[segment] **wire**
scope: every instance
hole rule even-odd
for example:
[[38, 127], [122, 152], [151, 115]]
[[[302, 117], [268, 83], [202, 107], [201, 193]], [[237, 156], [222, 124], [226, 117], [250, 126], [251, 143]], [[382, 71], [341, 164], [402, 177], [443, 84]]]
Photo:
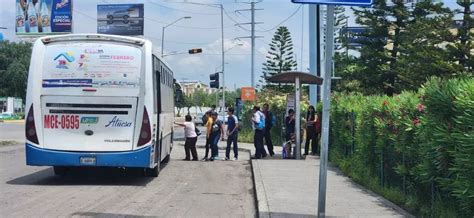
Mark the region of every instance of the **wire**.
[[236, 24], [236, 26], [246, 31], [250, 32], [252, 31], [248, 29], [241, 26], [240, 27], [240, 22], [236, 21], [235, 19], [231, 17], [226, 9], [224, 9], [224, 14], [231, 20]]
[[174, 8], [157, 3], [150, 0], [147, 1], [150, 3], [156, 5], [160, 7], [166, 8], [172, 10], [181, 12], [186, 13], [201, 15], [219, 15], [219, 13], [204, 13], [192, 11], [183, 10]]
[[[166, 42], [177, 44], [195, 45], [207, 45], [213, 43], [211, 42], [183, 42], [177, 41], [163, 40]], [[157, 40], [159, 40], [160, 42], [161, 38], [159, 38], [148, 36], [144, 36], [145, 38], [149, 38]]]
[[[187, 26], [175, 25], [175, 24], [171, 26], [175, 27], [189, 29], [202, 29], [206, 30], [213, 29], [221, 29], [221, 27], [201, 27]], [[144, 17], [145, 19], [162, 24], [168, 25], [170, 23], [165, 22], [152, 18], [148, 17]], [[230, 28], [234, 26], [230, 25], [228, 26], [224, 26], [224, 28]]]
[[297, 13], [302, 7], [302, 5], [300, 5], [291, 15], [282, 21], [280, 23], [269, 29], [261, 31], [255, 30], [258, 32], [269, 32], [274, 30], [287, 21], [297, 14]]

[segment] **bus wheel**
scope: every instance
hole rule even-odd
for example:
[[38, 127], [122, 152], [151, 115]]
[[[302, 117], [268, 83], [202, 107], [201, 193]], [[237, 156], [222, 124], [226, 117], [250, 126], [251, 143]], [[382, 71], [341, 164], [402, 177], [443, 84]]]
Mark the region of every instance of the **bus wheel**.
[[55, 166], [53, 167], [55, 175], [62, 176], [66, 174], [67, 170], [67, 168], [65, 167], [59, 166]]
[[145, 176], [152, 177], [158, 177], [160, 170], [160, 166], [158, 165], [153, 168], [145, 168], [144, 170]]
[[170, 160], [170, 154], [169, 154], [164, 158], [163, 163], [168, 163]]

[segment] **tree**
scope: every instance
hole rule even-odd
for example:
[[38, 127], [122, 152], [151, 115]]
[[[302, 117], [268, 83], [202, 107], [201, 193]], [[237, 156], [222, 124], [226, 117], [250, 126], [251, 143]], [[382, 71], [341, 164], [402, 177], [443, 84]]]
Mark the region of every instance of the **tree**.
[[27, 77], [31, 54], [31, 43], [18, 43], [6, 41], [0, 41], [0, 78], [2, 78], [0, 81], [0, 96], [9, 96], [22, 98], [24, 100], [26, 96]]
[[450, 11], [441, 4], [428, 1], [421, 1], [412, 7], [401, 0], [386, 1], [382, 0], [376, 0], [372, 8], [353, 8], [357, 17], [356, 22], [368, 28], [362, 35], [360, 55], [354, 62], [358, 65], [348, 79], [359, 81], [362, 89], [367, 94], [384, 93], [388, 95], [392, 95], [407, 89], [416, 89], [431, 76], [445, 76], [455, 74], [456, 70], [450, 62], [443, 47], [446, 43], [452, 18]]
[[277, 88], [273, 85], [267, 84], [267, 79], [272, 76], [286, 71], [290, 71], [296, 69], [297, 65], [293, 51], [293, 45], [290, 32], [286, 26], [280, 26], [275, 33], [270, 44], [269, 43], [270, 49], [266, 57], [266, 60], [263, 64], [263, 73], [262, 78], [259, 82], [261, 83], [262, 88]]
[[474, 42], [473, 35], [472, 31], [474, 27], [474, 17], [472, 16], [473, 12], [470, 7], [470, 6], [474, 4], [473, 0], [458, 0], [456, 3], [464, 9], [460, 10], [455, 10], [454, 13], [458, 14], [462, 14], [461, 25], [457, 26], [452, 43], [448, 44], [447, 47], [450, 56], [455, 63], [460, 65], [460, 66], [464, 72], [472, 74], [474, 66], [474, 61], [472, 57], [472, 52], [474, 49]]

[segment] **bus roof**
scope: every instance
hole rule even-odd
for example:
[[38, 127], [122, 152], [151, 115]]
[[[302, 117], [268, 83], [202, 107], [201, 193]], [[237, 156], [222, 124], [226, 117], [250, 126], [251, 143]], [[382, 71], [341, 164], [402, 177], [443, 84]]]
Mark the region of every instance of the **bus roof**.
[[40, 40], [45, 44], [47, 44], [53, 42], [75, 41], [82, 40], [87, 40], [108, 41], [117, 41], [139, 45], [141, 46], [147, 42], [149, 40], [134, 37], [120, 36], [116, 35], [96, 34], [67, 34], [65, 35], [47, 36], [39, 38], [38, 40]]

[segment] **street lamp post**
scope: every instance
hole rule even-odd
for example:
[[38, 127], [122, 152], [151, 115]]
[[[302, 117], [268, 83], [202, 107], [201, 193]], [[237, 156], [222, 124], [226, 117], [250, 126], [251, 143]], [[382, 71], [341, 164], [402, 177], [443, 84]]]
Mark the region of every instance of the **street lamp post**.
[[190, 16], [185, 16], [183, 17], [182, 17], [167, 25], [162, 28], [162, 35], [161, 52], [161, 57], [164, 57], [164, 33], [166, 28], [174, 24], [183, 19], [189, 19], [192, 17]]
[[224, 64], [225, 66], [225, 61], [224, 52], [225, 54], [224, 47], [224, 18], [223, 20], [224, 11], [223, 4], [209, 4], [193, 2], [181, 2], [183, 3], [190, 4], [199, 5], [217, 8], [220, 8], [221, 22], [221, 43], [222, 61], [221, 60], [222, 68], [222, 73], [223, 89], [223, 93], [224, 109], [225, 107], [225, 70]]

